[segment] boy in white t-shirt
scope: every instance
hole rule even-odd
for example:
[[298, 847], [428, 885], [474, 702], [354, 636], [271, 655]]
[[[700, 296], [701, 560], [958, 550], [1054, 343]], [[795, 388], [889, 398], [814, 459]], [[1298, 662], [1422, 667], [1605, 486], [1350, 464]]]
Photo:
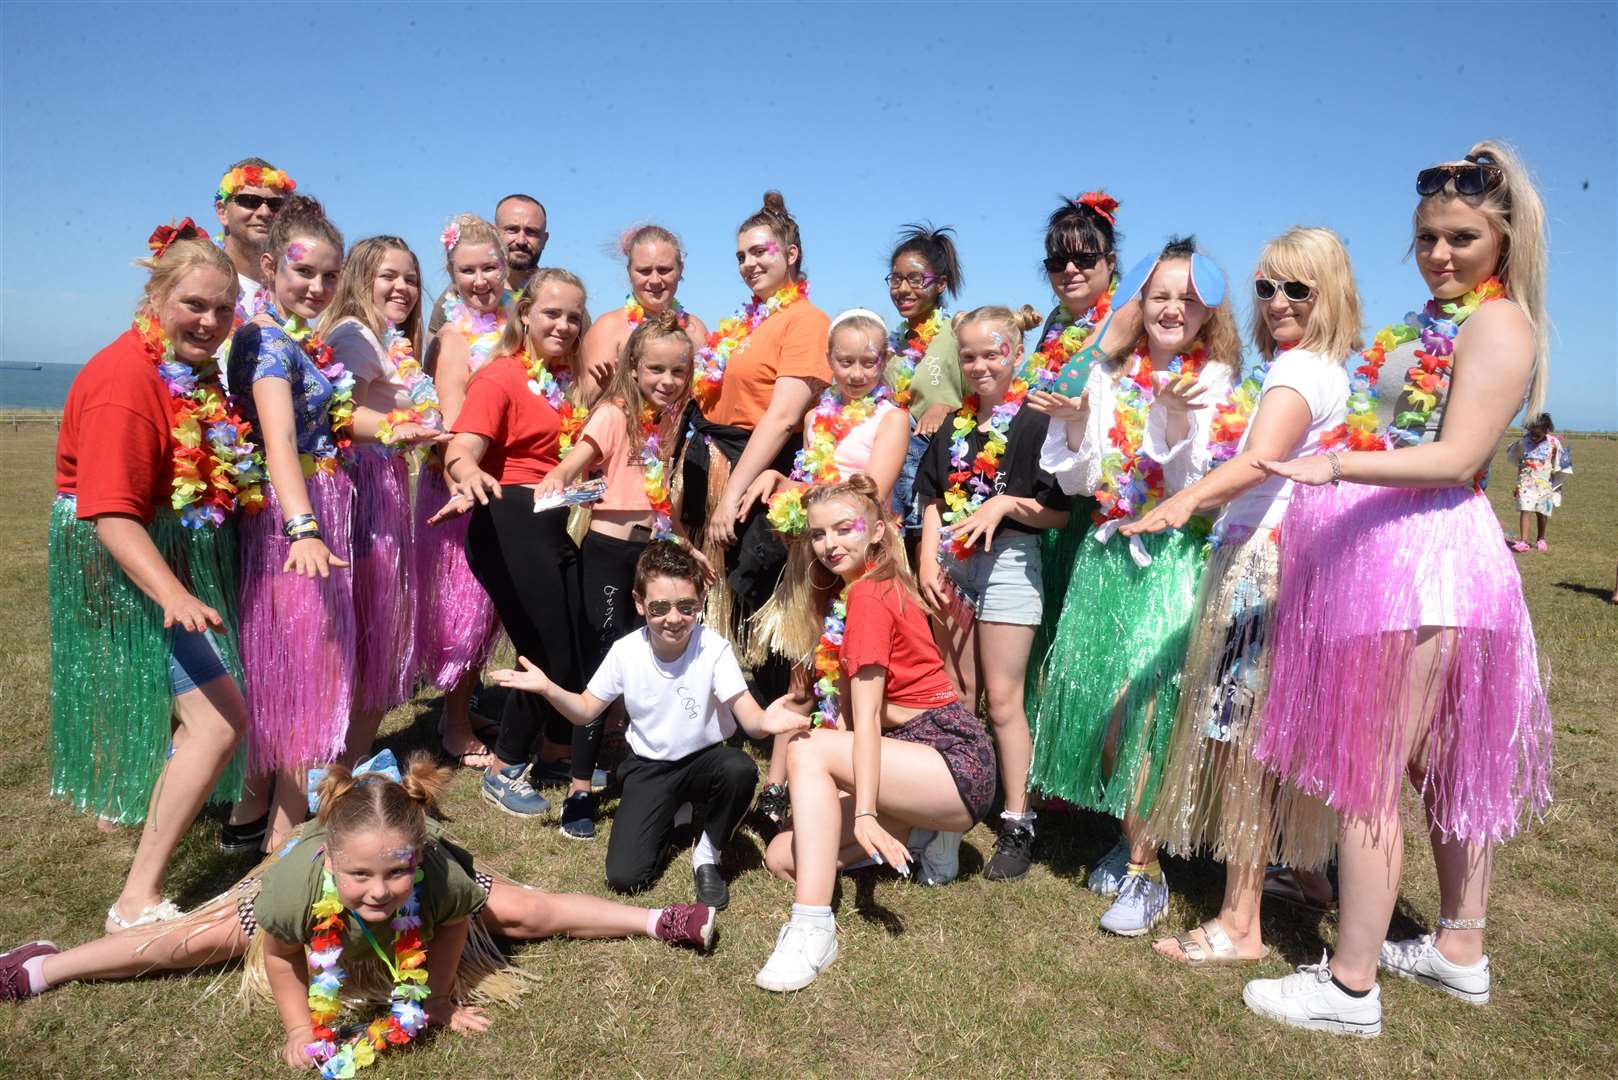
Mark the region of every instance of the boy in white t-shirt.
[[697, 899], [718, 911], [728, 905], [728, 887], [718, 868], [719, 855], [750, 807], [757, 781], [757, 765], [743, 750], [725, 744], [739, 723], [754, 739], [806, 730], [809, 718], [786, 708], [761, 709], [749, 692], [733, 650], [724, 637], [697, 622], [703, 607], [704, 575], [690, 550], [674, 542], [653, 542], [637, 561], [633, 598], [647, 625], [618, 640], [581, 694], [563, 690], [523, 656], [518, 658], [522, 670], [496, 670], [491, 678], [501, 686], [541, 694], [575, 725], [589, 725], [618, 697], [624, 697], [631, 753], [617, 770], [623, 787], [605, 858], [607, 882], [615, 890], [629, 892], [650, 886], [658, 874], [679, 807], [686, 803], [706, 804], [705, 827], [692, 852]]

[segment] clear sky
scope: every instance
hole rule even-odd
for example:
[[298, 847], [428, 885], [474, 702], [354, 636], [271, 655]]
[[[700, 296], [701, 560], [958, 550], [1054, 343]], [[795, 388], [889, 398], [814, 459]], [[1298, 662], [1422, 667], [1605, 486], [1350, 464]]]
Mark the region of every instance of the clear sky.
[[1294, 223], [1330, 225], [1348, 240], [1369, 317], [1381, 326], [1425, 298], [1407, 250], [1415, 171], [1493, 135], [1515, 142], [1540, 180], [1551, 228], [1552, 410], [1562, 428], [1618, 428], [1615, 54], [1618, 28], [1612, 3], [1538, 4], [841, 4], [740, 4], [24, 4], [0, 6], [0, 356], [80, 363], [126, 326], [141, 280], [131, 266], [154, 224], [188, 214], [212, 227], [211, 194], [226, 164], [251, 154], [269, 158], [320, 199], [351, 241], [382, 231], [404, 235], [422, 256], [430, 288], [446, 281], [436, 235], [455, 211], [491, 213], [498, 195], [528, 190], [549, 206], [552, 238], [544, 260], [583, 276], [596, 312], [620, 303], [626, 288], [620, 261], [606, 252], [624, 225], [653, 219], [682, 234], [690, 255], [681, 300], [711, 323], [746, 297], [734, 270], [734, 227], [776, 186], [801, 223], [815, 300], [830, 312], [861, 304], [893, 316], [881, 279], [898, 226], [921, 218], [958, 228], [967, 285], [958, 305], [1052, 303], [1039, 263], [1043, 220], [1062, 195], [1102, 186], [1118, 197], [1126, 265], [1176, 232], [1193, 232], [1233, 275], [1248, 276], [1264, 241]]

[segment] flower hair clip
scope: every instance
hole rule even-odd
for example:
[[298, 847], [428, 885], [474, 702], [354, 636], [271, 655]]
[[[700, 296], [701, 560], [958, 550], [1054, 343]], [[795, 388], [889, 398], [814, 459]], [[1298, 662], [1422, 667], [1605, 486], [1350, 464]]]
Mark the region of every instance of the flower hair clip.
[[1118, 200], [1102, 191], [1094, 191], [1084, 193], [1069, 202], [1076, 206], [1085, 206], [1091, 209], [1104, 218], [1111, 224], [1115, 224], [1115, 212], [1119, 205]]
[[174, 242], [185, 239], [207, 239], [208, 235], [202, 228], [196, 225], [190, 217], [186, 217], [176, 225], [159, 225], [150, 235], [147, 242], [154, 259], [161, 259]]
[[461, 228], [458, 222], [452, 221], [446, 226], [441, 235], [440, 240], [446, 252], [452, 251], [459, 244], [461, 233]]

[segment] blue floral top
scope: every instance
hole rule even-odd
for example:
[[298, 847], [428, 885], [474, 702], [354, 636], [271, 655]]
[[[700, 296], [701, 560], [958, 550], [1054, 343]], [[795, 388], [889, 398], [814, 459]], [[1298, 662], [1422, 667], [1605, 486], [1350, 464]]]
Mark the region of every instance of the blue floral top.
[[259, 419], [252, 396], [252, 385], [263, 378], [282, 378], [290, 383], [293, 400], [297, 451], [318, 458], [332, 457], [336, 452], [329, 415], [335, 386], [309, 357], [300, 344], [278, 327], [264, 328], [249, 322], [237, 330], [231, 342], [229, 365], [229, 383], [243, 416], [258, 427]]

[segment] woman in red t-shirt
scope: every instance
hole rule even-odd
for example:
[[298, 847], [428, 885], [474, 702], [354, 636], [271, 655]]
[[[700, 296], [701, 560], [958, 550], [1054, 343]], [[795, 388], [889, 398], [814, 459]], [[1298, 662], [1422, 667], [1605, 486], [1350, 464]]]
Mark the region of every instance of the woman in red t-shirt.
[[[106, 919], [108, 932], [179, 915], [160, 892], [173, 850], [236, 753], [247, 723], [236, 646], [236, 534], [232, 515], [239, 504], [258, 508], [261, 466], [247, 426], [226, 404], [213, 356], [231, 332], [239, 285], [230, 260], [190, 220], [155, 231], [149, 243], [155, 256], [140, 263], [151, 271], [133, 326], [84, 365], [68, 395], [56, 450], [56, 498], [49, 533], [52, 705], [51, 791], [117, 825], [146, 822], [128, 878]], [[241, 785], [237, 769], [218, 790], [228, 800]]]
[[[518, 654], [534, 660], [559, 685], [578, 693], [583, 687], [578, 645], [583, 632], [579, 550], [567, 532], [568, 506], [534, 512], [535, 489], [561, 461], [563, 439], [576, 437], [563, 418], [570, 411], [563, 383], [578, 375], [579, 341], [588, 321], [583, 282], [564, 269], [546, 268], [536, 272], [516, 302], [493, 359], [472, 378], [453, 426], [444, 468], [452, 497], [434, 521], [469, 511], [465, 552], [470, 569], [487, 592]], [[516, 816], [542, 815], [550, 806], [533, 788], [527, 776], [542, 723], [552, 744], [571, 745], [574, 726], [538, 695], [512, 694], [503, 710], [494, 763], [484, 774], [483, 797]]]
[[814, 580], [815, 601], [807, 615], [823, 627], [816, 655], [817, 730], [791, 740], [787, 750], [792, 823], [770, 843], [765, 861], [773, 873], [796, 884], [792, 916], [755, 983], [766, 990], [785, 991], [804, 988], [837, 957], [836, 926], [830, 906], [838, 869], [867, 858], [907, 874], [916, 830], [966, 832], [987, 813], [996, 785], [996, 755], [985, 727], [957, 697], [931, 633], [927, 610], [902, 562], [903, 536], [890, 521], [875, 483], [862, 473], [845, 482], [809, 488], [803, 496], [816, 577], [830, 571], [830, 581]]

